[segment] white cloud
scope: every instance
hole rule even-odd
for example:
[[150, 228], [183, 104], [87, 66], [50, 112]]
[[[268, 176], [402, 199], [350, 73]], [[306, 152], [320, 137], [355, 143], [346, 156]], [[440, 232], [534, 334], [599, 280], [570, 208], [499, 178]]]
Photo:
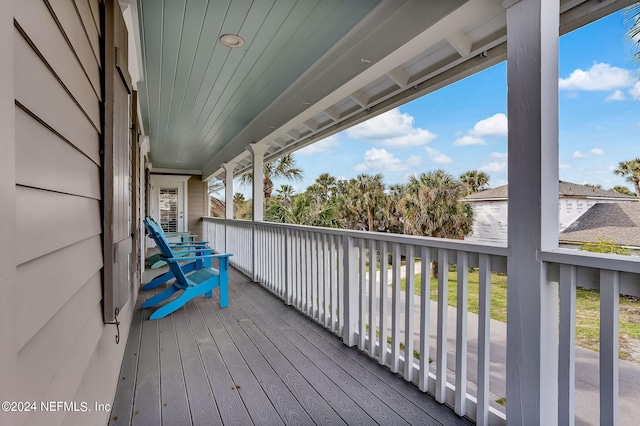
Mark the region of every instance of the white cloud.
[[497, 113], [497, 114], [477, 122], [470, 131], [472, 135], [480, 137], [485, 136], [499, 136], [506, 137], [508, 130], [508, 123], [507, 116], [503, 113]]
[[409, 170], [420, 165], [422, 161], [422, 157], [413, 155], [404, 160], [396, 158], [393, 153], [391, 153], [384, 149], [371, 148], [364, 153], [364, 163], [355, 166], [354, 170], [358, 172], [363, 172], [368, 170], [387, 171], [391, 172]]
[[640, 98], [640, 82], [635, 82], [631, 89], [629, 89], [628, 93], [635, 99], [636, 99]]
[[491, 159], [496, 160], [482, 166], [479, 169], [483, 171], [497, 173], [506, 171], [508, 162], [507, 161], [508, 158], [507, 153], [497, 152], [492, 152], [489, 156]]
[[497, 113], [492, 116], [477, 122], [472, 128], [467, 131], [465, 135], [458, 138], [453, 142], [453, 146], [483, 145], [487, 143], [482, 137], [489, 136], [507, 137], [508, 121], [506, 115], [503, 113]]
[[574, 70], [566, 79], [560, 78], [558, 84], [560, 90], [588, 91], [596, 91], [611, 90], [631, 86], [635, 81], [630, 71], [603, 63], [596, 63], [590, 69], [586, 71], [579, 69]]
[[584, 153], [579, 151], [575, 151], [572, 155], [573, 158], [585, 158], [593, 156], [599, 156], [604, 155], [605, 151], [602, 149], [597, 147], [592, 149], [587, 153]]
[[409, 114], [400, 112], [399, 109], [395, 108], [347, 130], [346, 133], [349, 137], [361, 140], [372, 141], [382, 146], [403, 147], [418, 146], [427, 144], [437, 137], [437, 135], [427, 130], [414, 127], [414, 118]]
[[303, 148], [296, 152], [296, 154], [303, 155], [312, 155], [325, 152], [330, 153], [334, 152], [335, 148], [339, 146], [340, 142], [338, 134], [336, 134], [307, 146], [308, 147]]
[[560, 163], [559, 166], [560, 169], [569, 169], [573, 167], [574, 166], [570, 163]]
[[458, 146], [479, 145], [483, 145], [487, 143], [481, 138], [469, 135], [464, 136], [457, 139], [453, 142], [453, 146]]
[[496, 162], [492, 162], [488, 164], [484, 165], [480, 167], [480, 170], [490, 172], [502, 172], [506, 170], [507, 166], [507, 162], [505, 161], [500, 161]]
[[618, 101], [622, 101], [626, 100], [624, 92], [618, 89], [611, 94], [611, 95], [606, 98], [605, 97], [605, 102]]
[[452, 158], [430, 147], [424, 147], [425, 151], [429, 154], [430, 159], [435, 163], [440, 164], [446, 164], [451, 163], [453, 162]]

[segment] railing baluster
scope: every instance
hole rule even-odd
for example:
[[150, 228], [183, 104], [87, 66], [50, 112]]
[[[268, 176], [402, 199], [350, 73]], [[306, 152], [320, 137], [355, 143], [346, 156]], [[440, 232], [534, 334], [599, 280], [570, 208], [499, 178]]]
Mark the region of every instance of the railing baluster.
[[358, 326], [358, 285], [357, 266], [358, 252], [353, 238], [348, 236], [344, 236], [342, 245], [343, 257], [343, 270], [344, 268], [343, 282], [341, 294], [342, 298], [341, 312], [343, 312], [343, 342], [349, 346], [353, 346], [357, 343], [354, 336]]
[[455, 404], [455, 413], [463, 417], [466, 413], [467, 364], [467, 323], [468, 301], [468, 253], [457, 251], [457, 306], [456, 345], [456, 381]]
[[379, 346], [379, 363], [382, 365], [386, 364], [387, 358], [387, 319], [388, 311], [387, 307], [388, 289], [388, 250], [386, 242], [380, 242], [380, 274], [379, 297], [379, 323], [380, 323], [378, 344]]
[[558, 406], [559, 410], [558, 419], [558, 424], [572, 426], [575, 424], [575, 342], [576, 320], [576, 267], [568, 265], [560, 265], [560, 310], [559, 353]]
[[413, 354], [414, 340], [413, 336], [414, 324], [414, 303], [415, 281], [415, 247], [409, 244], [406, 248], [406, 266], [405, 289], [405, 329], [404, 356], [405, 360], [404, 371], [404, 377], [406, 381], [413, 381]]
[[367, 278], [366, 269], [366, 241], [363, 239], [359, 239], [359, 287], [358, 299], [359, 319], [359, 341], [358, 346], [360, 350], [365, 350], [366, 334], [366, 276]]
[[448, 331], [447, 320], [448, 296], [448, 251], [441, 248], [438, 252], [438, 308], [437, 341], [437, 351], [436, 400], [441, 403], [446, 402], [447, 379], [447, 335]]
[[376, 313], [375, 305], [376, 295], [376, 257], [377, 253], [376, 248], [376, 241], [372, 239], [369, 242], [369, 281], [367, 289], [369, 294], [369, 300], [368, 313], [369, 321], [368, 319], [369, 327], [369, 354], [371, 357], [375, 357], [376, 347], [376, 331], [377, 327], [375, 315]]
[[345, 288], [348, 284], [348, 276], [351, 272], [345, 271], [345, 250], [347, 246], [345, 246], [345, 239], [350, 237], [340, 237], [336, 236], [336, 243], [338, 267], [337, 274], [337, 289], [336, 293], [337, 303], [337, 330], [338, 335], [344, 335], [345, 327], [345, 313], [346, 311], [345, 294], [347, 290]]
[[400, 324], [399, 318], [400, 312], [399, 306], [400, 304], [400, 274], [401, 264], [400, 245], [397, 243], [392, 243], [392, 250], [393, 255], [392, 262], [392, 275], [393, 279], [392, 286], [392, 307], [391, 356], [391, 363], [390, 368], [392, 372], [397, 373], [399, 370], [399, 364]]
[[288, 229], [286, 229], [284, 235], [284, 239], [283, 243], [284, 247], [284, 278], [284, 297], [286, 305], [291, 305], [293, 300], [292, 283], [292, 265], [293, 257], [291, 245], [291, 231]]
[[421, 297], [420, 326], [420, 364], [419, 389], [424, 392], [428, 391], [429, 377], [430, 334], [430, 294], [431, 290], [430, 277], [431, 252], [429, 248], [425, 247], [421, 247]]
[[478, 359], [477, 382], [477, 408], [476, 421], [479, 426], [484, 426], [489, 424], [489, 394], [490, 372], [490, 323], [491, 257], [485, 254], [480, 254], [479, 259], [479, 296], [478, 319]]
[[619, 425], [619, 420], [619, 338], [618, 332], [619, 328], [619, 271], [601, 270], [600, 275], [600, 393], [600, 425]]
[[309, 274], [310, 276], [309, 284], [310, 288], [309, 314], [312, 318], [317, 320], [317, 315], [316, 302], [318, 297], [317, 290], [317, 283], [318, 279], [317, 270], [317, 251], [315, 233], [309, 233], [309, 244], [310, 266]]
[[324, 282], [323, 291], [323, 318], [325, 327], [330, 328], [331, 315], [330, 308], [331, 301], [330, 298], [330, 288], [332, 281], [331, 279], [332, 275], [331, 248], [331, 236], [323, 235], [322, 241], [323, 247], [323, 271], [324, 275], [323, 284]]

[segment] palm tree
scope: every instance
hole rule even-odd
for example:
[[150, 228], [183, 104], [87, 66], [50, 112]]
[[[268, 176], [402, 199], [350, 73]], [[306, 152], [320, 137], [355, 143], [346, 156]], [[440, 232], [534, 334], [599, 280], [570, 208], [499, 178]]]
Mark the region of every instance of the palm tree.
[[280, 188], [276, 190], [277, 195], [281, 203], [286, 206], [290, 206], [295, 192], [294, 187], [290, 185], [283, 184]]
[[[471, 231], [473, 220], [473, 212], [470, 205], [460, 201], [468, 189], [466, 185], [457, 180], [451, 175], [441, 170], [410, 176], [407, 186], [407, 194], [400, 200], [399, 207], [402, 213], [405, 233], [415, 235], [444, 238], [461, 238]], [[432, 275], [437, 277], [437, 262], [432, 262]]]
[[631, 160], [625, 161], [620, 162], [618, 168], [614, 170], [614, 173], [623, 176], [625, 176], [627, 181], [632, 183], [634, 186], [636, 196], [640, 196], [640, 157]]
[[615, 185], [611, 190], [611, 191], [627, 195], [633, 196], [635, 195], [630, 189], [625, 186], [619, 185]]
[[[263, 189], [265, 205], [267, 205], [273, 190], [273, 179], [301, 180], [303, 176], [303, 170], [297, 167], [295, 159], [290, 153], [278, 159], [264, 165], [263, 174], [264, 175], [263, 179], [264, 185]], [[253, 182], [253, 173], [247, 173], [241, 177], [241, 184], [246, 186]]]
[[324, 203], [328, 202], [336, 195], [337, 187], [337, 179], [328, 173], [324, 173], [318, 176], [313, 184], [307, 188], [307, 192], [317, 198], [320, 202]]
[[356, 211], [365, 213], [366, 217], [366, 230], [371, 231], [375, 230], [374, 220], [377, 212], [385, 206], [385, 193], [384, 195], [385, 186], [382, 174], [371, 175], [367, 174], [360, 174], [355, 179], [351, 179], [349, 183], [350, 203]]
[[629, 24], [629, 27], [626, 32], [627, 42], [631, 42], [634, 50], [632, 57], [635, 64], [640, 63], [640, 3], [636, 3], [626, 8], [625, 13], [625, 24]]
[[276, 200], [271, 201], [265, 215], [266, 220], [273, 222], [335, 228], [342, 228], [342, 222], [337, 216], [335, 209], [332, 205], [323, 205], [318, 203], [311, 195], [304, 193], [294, 197], [290, 205], [286, 206]]
[[233, 204], [234, 218], [239, 219], [247, 219], [251, 217], [251, 213], [250, 212], [251, 208], [251, 204], [245, 199], [244, 194], [240, 193], [235, 193], [233, 197]]
[[468, 204], [462, 203], [458, 200], [465, 194], [466, 186], [453, 178], [453, 176], [441, 170], [435, 172], [423, 173], [418, 176], [410, 176], [407, 187], [408, 193], [401, 201], [401, 208], [403, 212], [405, 227], [405, 232], [410, 234], [444, 238], [461, 238], [471, 230], [472, 218], [471, 208]]
[[468, 186], [468, 190], [467, 195], [478, 192], [485, 189], [489, 182], [490, 178], [488, 174], [484, 172], [476, 170], [470, 170], [460, 175], [460, 181]]

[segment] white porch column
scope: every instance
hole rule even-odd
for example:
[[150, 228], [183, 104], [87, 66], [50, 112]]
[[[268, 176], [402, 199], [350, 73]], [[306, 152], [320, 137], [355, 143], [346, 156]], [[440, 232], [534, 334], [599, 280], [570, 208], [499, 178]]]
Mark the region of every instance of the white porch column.
[[253, 212], [253, 221], [264, 221], [264, 195], [263, 191], [264, 185], [263, 177], [264, 159], [264, 154], [269, 147], [265, 145], [259, 145], [254, 143], [249, 145], [249, 150], [253, 156], [253, 192], [252, 196]]
[[233, 174], [235, 167], [237, 163], [233, 162], [228, 162], [228, 163], [221, 164], [225, 171], [225, 176], [224, 180], [225, 188], [225, 219], [233, 219], [234, 214], [233, 211]]
[[557, 248], [558, 234], [558, 66], [559, 0], [506, 0], [502, 3], [507, 7], [508, 71], [508, 173], [509, 183], [508, 206], [508, 271], [509, 275], [507, 339], [507, 420], [512, 425], [535, 424], [553, 425], [558, 423], [557, 404], [558, 395], [557, 378], [558, 353], [557, 334], [558, 297], [557, 284], [547, 282], [545, 265], [537, 259], [539, 251]]

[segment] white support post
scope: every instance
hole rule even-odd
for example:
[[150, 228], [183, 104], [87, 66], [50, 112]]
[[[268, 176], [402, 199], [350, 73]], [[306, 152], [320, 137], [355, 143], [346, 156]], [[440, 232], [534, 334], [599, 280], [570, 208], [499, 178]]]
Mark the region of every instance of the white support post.
[[236, 164], [235, 162], [228, 162], [221, 165], [225, 171], [225, 176], [224, 180], [225, 188], [225, 219], [234, 219], [233, 190], [233, 181], [234, 175], [233, 175]]
[[248, 148], [253, 157], [253, 184], [252, 186], [253, 190], [252, 194], [253, 216], [253, 221], [263, 221], [264, 219], [264, 171], [264, 155], [268, 147], [267, 145], [250, 144]]
[[256, 241], [255, 228], [255, 222], [259, 222], [264, 220], [264, 179], [264, 155], [269, 146], [254, 144], [249, 145], [248, 149], [253, 154], [253, 179], [252, 190], [253, 188], [252, 200], [253, 222], [251, 227], [252, 231], [252, 269], [251, 274], [253, 282], [257, 282], [258, 254], [258, 246]]
[[558, 420], [558, 346], [557, 337], [558, 301], [557, 284], [547, 282], [545, 263], [538, 260], [540, 251], [556, 248], [558, 239], [558, 66], [559, 0], [524, 0], [503, 2], [507, 9], [508, 62], [507, 67], [508, 91], [508, 171], [509, 183], [508, 206], [508, 267], [509, 277], [507, 339], [507, 417], [512, 425], [531, 424], [557, 425]]

